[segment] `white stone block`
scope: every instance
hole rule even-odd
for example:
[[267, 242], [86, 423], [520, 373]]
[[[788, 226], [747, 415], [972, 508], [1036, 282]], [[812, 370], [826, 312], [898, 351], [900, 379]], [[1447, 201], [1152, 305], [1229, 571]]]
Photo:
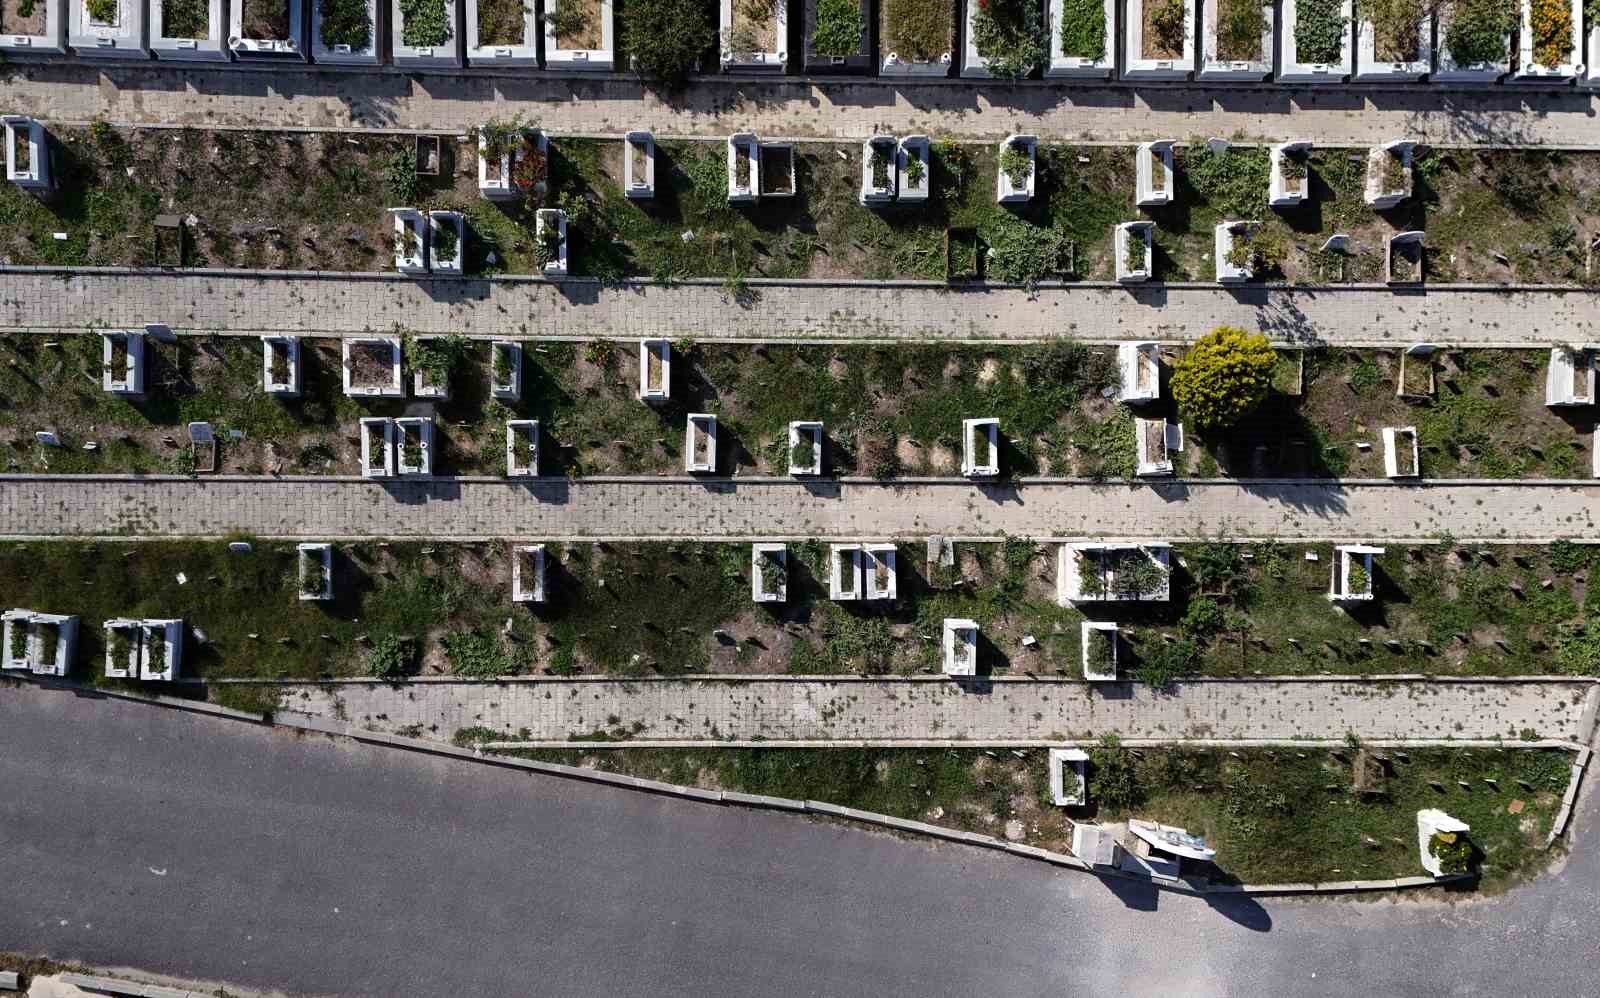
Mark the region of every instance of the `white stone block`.
[[283, 0], [287, 30], [281, 36], [258, 31], [259, 37], [247, 36], [243, 20], [243, 0], [229, 3], [230, 13], [228, 47], [234, 56], [242, 60], [262, 59], [279, 60], [305, 60], [307, 47], [305, 40], [305, 0]]
[[[756, 202], [761, 194], [760, 173], [760, 139], [754, 132], [740, 132], [730, 136], [727, 141], [727, 171], [728, 203], [733, 204]], [[743, 168], [744, 178], [740, 180], [741, 164]]]
[[646, 131], [629, 131], [625, 137], [624, 146], [624, 192], [626, 197], [637, 200], [654, 199], [656, 187], [656, 154], [652, 132]]
[[1282, 30], [1281, 35], [1282, 61], [1277, 78], [1279, 82], [1290, 82], [1302, 84], [1331, 84], [1344, 82], [1353, 72], [1353, 0], [1343, 0], [1339, 13], [1342, 19], [1339, 55], [1337, 61], [1327, 62], [1314, 61], [1298, 51], [1295, 35], [1298, 21], [1297, 0], [1282, 0]]
[[1432, 71], [1434, 21], [1429, 6], [1424, 4], [1422, 15], [1417, 26], [1417, 45], [1405, 58], [1398, 60], [1379, 59], [1375, 22], [1369, 17], [1363, 16], [1364, 9], [1357, 9], [1355, 80], [1361, 82], [1406, 82], [1420, 79]]
[[1584, 0], [1570, 0], [1570, 21], [1567, 43], [1563, 48], [1561, 60], [1549, 65], [1538, 63], [1535, 53], [1535, 35], [1532, 20], [1532, 0], [1520, 0], [1519, 56], [1516, 70], [1509, 79], [1511, 83], [1559, 83], [1576, 78], [1584, 73], [1582, 28], [1584, 21]]
[[1153, 341], [1121, 342], [1116, 349], [1121, 382], [1119, 401], [1134, 403], [1158, 400], [1160, 396], [1160, 376], [1159, 345]]
[[685, 471], [692, 473], [715, 473], [717, 465], [717, 422], [715, 414], [701, 413], [691, 413], [686, 416], [684, 449]]
[[760, 603], [784, 603], [787, 598], [787, 562], [786, 545], [779, 543], [758, 543], [752, 545], [751, 586], [752, 601]]
[[493, 398], [504, 401], [520, 400], [524, 352], [521, 341], [498, 339], [491, 342], [490, 390]]
[[1170, 139], [1142, 143], [1136, 151], [1136, 205], [1140, 207], [1158, 207], [1172, 203], [1175, 194], [1174, 153], [1175, 142]]
[[978, 653], [977, 644], [979, 625], [973, 620], [962, 618], [945, 618], [943, 624], [943, 674], [957, 676], [976, 676]]
[[564, 48], [552, 30], [550, 16], [563, 3], [577, 3], [581, 0], [542, 0], [545, 16], [542, 20], [546, 71], [611, 71], [615, 66], [615, 44], [613, 6], [611, 0], [600, 0], [599, 20], [600, 38], [598, 47], [578, 48]]
[[395, 474], [394, 457], [395, 435], [393, 421], [386, 417], [364, 417], [359, 420], [361, 441], [361, 475], [366, 478], [387, 478]]
[[491, 38], [481, 31], [478, 0], [465, 0], [467, 59], [472, 66], [503, 66], [538, 67], [538, 49], [541, 33], [538, 25], [536, 0], [525, 0], [520, 34], [514, 38]]
[[424, 476], [433, 474], [432, 462], [433, 444], [433, 421], [431, 417], [401, 417], [393, 420], [394, 427], [395, 472], [400, 475]]
[[1595, 404], [1596, 368], [1596, 353], [1600, 347], [1584, 345], [1552, 347], [1547, 369], [1546, 406], [1581, 406]]
[[1435, 809], [1418, 810], [1416, 815], [1420, 863], [1431, 876], [1438, 877], [1443, 875], [1439, 859], [1432, 853], [1432, 840], [1435, 834], [1463, 834], [1470, 831], [1470, 826], [1441, 810]]
[[145, 390], [146, 360], [145, 351], [145, 335], [141, 332], [126, 330], [101, 334], [103, 359], [102, 388], [107, 393], [123, 395], [142, 395]]
[[1369, 149], [1364, 184], [1364, 202], [1378, 210], [1387, 210], [1396, 206], [1411, 196], [1413, 187], [1413, 143], [1405, 140], [1394, 140]]
[[390, 0], [389, 19], [391, 42], [391, 60], [396, 67], [411, 69], [444, 69], [462, 66], [461, 47], [462, 32], [458, 20], [458, 4], [452, 0], [444, 4], [446, 34], [442, 40], [430, 38], [413, 38], [415, 45], [406, 42], [406, 20], [401, 0]]
[[[1309, 141], [1295, 141], [1276, 144], [1270, 149], [1269, 205], [1273, 207], [1296, 207], [1309, 199], [1309, 156], [1314, 145]], [[1289, 176], [1295, 172], [1299, 176]]]
[[206, 31], [205, 37], [179, 36], [168, 34], [165, 13], [166, 0], [149, 0], [149, 48], [158, 59], [184, 61], [229, 61], [231, 57], [227, 48], [227, 22], [224, 16], [222, 0], [208, 0]]
[[869, 600], [893, 600], [897, 598], [897, 580], [896, 547], [893, 543], [865, 544], [862, 550], [862, 562], [864, 589], [864, 599]]
[[1382, 432], [1384, 454], [1385, 474], [1391, 478], [1414, 478], [1420, 476], [1420, 459], [1417, 430], [1414, 426], [1400, 427], [1383, 427]]
[[48, 135], [42, 123], [24, 115], [7, 115], [2, 118], [4, 127], [6, 180], [12, 184], [25, 190], [48, 190], [51, 185]]
[[536, 240], [542, 246], [545, 259], [541, 269], [545, 277], [562, 278], [569, 274], [569, 261], [568, 218], [564, 209], [538, 209], [536, 216]]
[[297, 546], [297, 566], [298, 600], [303, 601], [327, 601], [333, 598], [332, 544], [328, 543], [302, 543]]
[[1385, 281], [1390, 284], [1421, 284], [1424, 280], [1425, 233], [1419, 229], [1394, 234], [1386, 241], [1385, 268]]
[[1136, 475], [1143, 476], [1169, 475], [1173, 473], [1172, 453], [1182, 451], [1183, 436], [1181, 424], [1171, 423], [1162, 418], [1148, 419], [1135, 417], [1135, 426], [1137, 461]]
[[1027, 153], [1028, 168], [1025, 180], [1019, 184], [1012, 175], [1007, 172], [1002, 162], [997, 165], [997, 202], [1002, 204], [1025, 203], [1034, 198], [1036, 181], [1037, 139], [1034, 135], [1011, 134], [998, 147], [1002, 157], [1010, 147]]
[[[793, 476], [816, 476], [822, 474], [824, 429], [823, 424], [817, 421], [794, 421], [788, 425], [788, 473]], [[807, 459], [803, 462], [796, 462], [796, 456], [802, 446], [807, 446]]]
[[365, 45], [355, 46], [345, 43], [325, 44], [322, 37], [323, 4], [329, 0], [306, 0], [310, 5], [311, 31], [309, 36], [313, 62], [336, 65], [377, 65], [381, 60], [381, 50], [379, 30], [379, 0], [365, 0], [368, 31]]
[[639, 344], [639, 398], [647, 402], [664, 401], [670, 397], [671, 377], [671, 343], [665, 339], [640, 339]]
[[1120, 222], [1114, 229], [1115, 274], [1117, 282], [1134, 283], [1150, 280], [1153, 275], [1153, 221]]
[[[359, 336], [342, 339], [342, 373], [344, 394], [353, 397], [403, 397], [402, 374], [401, 341], [398, 336]], [[387, 363], [383, 360], [386, 352], [388, 357]]]
[[963, 419], [962, 430], [962, 474], [970, 478], [999, 476], [1000, 470], [998, 418]]
[[829, 597], [835, 601], [854, 601], [862, 598], [862, 546], [858, 544], [835, 544], [830, 546], [829, 561]]
[[37, 0], [36, 9], [44, 13], [44, 23], [39, 33], [24, 33], [16, 31], [11, 24], [0, 25], [0, 54], [44, 55], [49, 54], [64, 54], [67, 50], [66, 38], [69, 0]]
[[392, 222], [393, 264], [396, 271], [407, 275], [422, 275], [427, 273], [426, 254], [426, 231], [422, 213], [413, 207], [388, 208]]
[[143, 632], [141, 620], [129, 618], [115, 618], [104, 622], [105, 638], [105, 660], [104, 675], [108, 678], [139, 678]]
[[926, 202], [931, 186], [931, 159], [929, 136], [920, 134], [907, 135], [899, 141], [896, 154], [896, 165], [898, 176], [898, 197], [901, 202]]
[[145, 0], [115, 0], [116, 8], [114, 15], [104, 21], [97, 19], [91, 12], [87, 0], [69, 0], [70, 22], [69, 43], [74, 52], [81, 57], [94, 58], [109, 57], [123, 59], [149, 57], [147, 27], [145, 20]]
[[1373, 556], [1384, 554], [1384, 548], [1361, 545], [1336, 545], [1331, 575], [1329, 599], [1336, 602], [1356, 602], [1371, 601], [1374, 597]]
[[548, 187], [549, 142], [547, 134], [537, 129], [521, 129], [504, 140], [497, 139], [491, 146], [490, 137], [481, 133], [478, 138], [478, 186], [480, 197], [500, 201], [517, 200], [530, 195], [542, 198]]
[[[896, 161], [898, 145], [895, 137], [879, 135], [863, 142], [861, 153], [861, 174], [858, 201], [864, 206], [887, 204], [895, 200], [897, 177]], [[881, 184], [878, 176], [881, 169]]]
[[546, 599], [546, 550], [543, 544], [514, 546], [512, 553], [512, 601], [518, 603], [544, 603]]
[[1104, 79], [1110, 76], [1115, 67], [1115, 0], [1103, 0], [1102, 9], [1104, 42], [1102, 51], [1091, 54], [1079, 53], [1069, 55], [1064, 51], [1065, 23], [1065, 0], [1049, 0], [1050, 48], [1050, 59], [1044, 75], [1048, 77], [1074, 77], [1090, 79]]
[[748, 52], [734, 51], [729, 43], [734, 31], [735, 4], [740, 0], [720, 0], [720, 64], [723, 69], [744, 72], [756, 71], [782, 73], [787, 66], [788, 20], [787, 0], [773, 0], [773, 20], [770, 24], [772, 43], [770, 48]]
[[[1170, 545], [1157, 543], [1141, 545], [1091, 542], [1063, 543], [1059, 549], [1057, 575], [1057, 602], [1063, 606], [1085, 603], [1167, 602], [1170, 598]], [[1147, 577], [1137, 572], [1141, 560], [1155, 568], [1155, 574]]]
[[171, 682], [180, 676], [183, 647], [183, 621], [179, 619], [145, 619], [140, 622], [139, 676], [140, 680]]
[[1204, 0], [1202, 11], [1203, 34], [1200, 67], [1197, 75], [1200, 80], [1260, 81], [1272, 73], [1274, 66], [1273, 40], [1275, 15], [1271, 2], [1260, 4], [1263, 21], [1258, 48], [1245, 59], [1224, 59], [1219, 52], [1219, 36], [1220, 12], [1223, 0]]
[[1089, 760], [1087, 753], [1077, 748], [1052, 748], [1047, 751], [1052, 802], [1058, 806], [1081, 806], [1088, 803], [1087, 780], [1087, 767]]
[[507, 420], [506, 425], [506, 477], [536, 477], [539, 473], [540, 429], [538, 420]]
[[1080, 644], [1082, 673], [1085, 680], [1099, 682], [1115, 682], [1118, 677], [1118, 651], [1119, 639], [1118, 626], [1115, 622], [1084, 620], [1080, 626]]
[[1196, 12], [1194, 0], [1185, 0], [1183, 34], [1181, 51], [1170, 54], [1159, 52], [1153, 38], [1147, 52], [1144, 35], [1144, 4], [1160, 0], [1127, 0], [1124, 7], [1123, 28], [1125, 50], [1122, 77], [1128, 79], [1154, 79], [1187, 80], [1195, 67], [1195, 33]]
[[299, 395], [301, 390], [301, 374], [298, 337], [285, 335], [261, 336], [263, 355], [263, 389], [266, 394], [282, 397], [294, 397]]
[[[450, 276], [462, 275], [464, 266], [466, 237], [465, 215], [455, 211], [430, 210], [427, 214], [428, 221], [430, 269], [432, 273]], [[454, 246], [450, 245], [450, 233], [454, 234]]]
[[35, 675], [64, 677], [68, 675], [76, 655], [76, 642], [79, 618], [74, 615], [60, 615], [18, 608], [3, 613], [4, 627], [1, 668], [8, 670], [27, 671]]

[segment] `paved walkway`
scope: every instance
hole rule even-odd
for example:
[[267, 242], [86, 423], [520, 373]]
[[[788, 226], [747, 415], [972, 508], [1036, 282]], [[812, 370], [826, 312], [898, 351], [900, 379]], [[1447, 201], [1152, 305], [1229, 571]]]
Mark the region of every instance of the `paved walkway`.
[[129, 274], [0, 270], [0, 330], [29, 330], [53, 334], [163, 322], [178, 330], [240, 333], [283, 332], [331, 335], [403, 325], [418, 332], [524, 337], [661, 335], [709, 340], [860, 339], [864, 338], [1025, 340], [1067, 335], [1090, 341], [1148, 338], [1186, 342], [1224, 323], [1265, 331], [1276, 341], [1358, 346], [1401, 345], [1422, 341], [1469, 346], [1542, 345], [1600, 339], [1600, 295], [1589, 291], [1504, 291], [1487, 288], [1398, 293], [1379, 288], [1306, 289], [1077, 286], [1039, 290], [950, 290], [940, 286], [897, 287], [803, 284], [756, 285], [759, 301], [742, 307], [716, 283], [606, 287], [593, 282], [419, 281], [374, 275]]
[[979, 744], [1090, 738], [1113, 731], [1128, 739], [1343, 739], [1348, 732], [1373, 740], [1516, 739], [1526, 728], [1549, 740], [1580, 740], [1591, 682], [1187, 682], [1164, 694], [1137, 683], [1099, 685], [1054, 681], [998, 682], [968, 688], [953, 682], [848, 681], [739, 680], [735, 681], [542, 681], [534, 683], [285, 684], [282, 709], [388, 732], [414, 727], [424, 736], [448, 741], [459, 729], [481, 726], [522, 741], [560, 740], [623, 728], [639, 739], [804, 740], [963, 740]]
[[749, 128], [769, 137], [857, 137], [881, 131], [993, 137], [1020, 130], [1051, 139], [1119, 142], [1212, 135], [1275, 141], [1313, 137], [1318, 143], [1364, 145], [1406, 136], [1439, 144], [1547, 145], [1600, 148], [1593, 122], [1597, 98], [1587, 93], [1499, 88], [1448, 91], [1436, 88], [1290, 87], [1269, 85], [1251, 88], [968, 84], [748, 82], [700, 82], [671, 103], [629, 81], [540, 79], [529, 76], [426, 76], [205, 68], [93, 66], [83, 63], [17, 67], [5, 84], [6, 111], [68, 122], [162, 123], [385, 128], [458, 131], [492, 117], [518, 115], [556, 133], [617, 135], [641, 127], [665, 135], [720, 134]]
[[1042, 538], [1095, 536], [1171, 540], [1203, 536], [1266, 537], [1305, 541], [1430, 540], [1447, 532], [1461, 540], [1534, 542], [1595, 536], [1600, 486], [1540, 482], [1407, 486], [1378, 481], [1336, 483], [1238, 482], [1170, 482], [1164, 485], [1043, 482], [1002, 487], [947, 480], [887, 484], [860, 480], [805, 483], [781, 479], [540, 479], [532, 483], [490, 479], [444, 479], [380, 484], [349, 479], [211, 479], [0, 476], [0, 536], [220, 536], [237, 532], [284, 538], [418, 537], [447, 539], [531, 538], [701, 539], [914, 537], [938, 534], [958, 539], [997, 539], [1002, 535]]

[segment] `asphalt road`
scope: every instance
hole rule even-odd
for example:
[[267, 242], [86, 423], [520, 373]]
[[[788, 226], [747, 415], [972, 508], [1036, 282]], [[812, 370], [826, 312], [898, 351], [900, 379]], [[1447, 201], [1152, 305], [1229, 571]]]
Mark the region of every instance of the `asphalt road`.
[[782, 815], [691, 803], [56, 691], [0, 686], [0, 948], [291, 993], [363, 995], [741, 996], [1146, 995], [1594, 995], [1600, 992], [1595, 900], [1600, 878], [1591, 794], [1578, 817], [1581, 844], [1560, 872], [1496, 899], [1465, 902], [1240, 900], [1225, 904], [1108, 886], [1096, 878], [972, 848], [928, 844]]

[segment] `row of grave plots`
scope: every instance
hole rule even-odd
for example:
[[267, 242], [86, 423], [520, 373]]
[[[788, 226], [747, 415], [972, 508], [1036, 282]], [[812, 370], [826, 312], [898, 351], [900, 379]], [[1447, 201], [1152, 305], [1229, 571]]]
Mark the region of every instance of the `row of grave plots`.
[[[858, 5], [805, 0], [792, 18], [787, 2], [722, 1], [702, 12], [706, 61], [733, 73], [873, 73], [890, 79], [1046, 77], [1050, 79], [1280, 82], [1323, 85], [1356, 82], [1525, 83], [1590, 86], [1600, 81], [1600, 30], [1588, 29], [1581, 3], [1535, 4], [1530, 0], [1459, 0], [1447, 5], [1240, 0], [932, 0], [918, 6], [895, 0], [858, 0]], [[607, 72], [620, 65], [613, 0], [438, 0], [418, 5], [390, 0], [213, 0], [196, 8], [158, 0], [6, 0], [0, 15], [0, 53], [45, 56], [70, 52], [88, 59], [299, 62], [447, 71], [464, 66]], [[643, 19], [634, 31], [652, 31]]]
[[[183, 337], [154, 325], [50, 341], [25, 333], [0, 341], [0, 351], [15, 354], [0, 375], [0, 391], [11, 409], [0, 430], [13, 449], [10, 468], [61, 472], [151, 469], [165, 447], [169, 470], [198, 473], [299, 468], [314, 474], [351, 466], [369, 478], [467, 473], [530, 477], [593, 472], [731, 474], [750, 469], [802, 478], [951, 471], [975, 480], [1073, 471], [1093, 477], [1346, 477], [1583, 477], [1600, 471], [1584, 441], [1593, 428], [1598, 347], [1566, 344], [1543, 351], [1460, 351], [1422, 342], [1397, 351], [1334, 354], [1281, 350], [1272, 390], [1264, 406], [1231, 431], [1187, 437], [1168, 380], [1181, 351], [1146, 340], [1092, 348], [1071, 345], [934, 349], [899, 358], [896, 347], [759, 347], [638, 340], [636, 365], [614, 341], [541, 345], [508, 338], [481, 342], [403, 332], [322, 341], [281, 334], [258, 339]], [[1050, 378], [1062, 371], [1083, 383], [1044, 407], [1027, 371]], [[928, 412], [893, 401], [906, 427], [887, 431], [883, 392], [920, 392]], [[778, 403], [767, 391], [775, 379], [797, 389]], [[874, 386], [861, 369], [875, 366], [894, 382]], [[620, 439], [578, 440], [598, 431]]]
[[406, 69], [448, 71], [465, 65], [581, 72], [612, 70], [616, 60], [616, 42], [612, 0], [428, 0], [422, 3], [370, 0], [208, 0], [197, 5], [155, 0], [6, 0], [0, 10], [0, 54], [32, 56], [71, 54], [94, 60], [170, 60], [182, 63], [274, 63], [291, 65], [307, 61], [334, 66], [374, 66], [387, 63]]
[[1600, 157], [1583, 153], [1435, 150], [1401, 137], [1368, 149], [1321, 148], [1305, 140], [1260, 147], [1163, 139], [1122, 147], [1072, 147], [1014, 133], [995, 145], [933, 141], [924, 134], [869, 136], [854, 151], [837, 143], [766, 141], [752, 132], [658, 145], [651, 132], [630, 132], [623, 140], [563, 139], [515, 122], [489, 121], [464, 135], [342, 138], [338, 134], [62, 128], [59, 137], [37, 119], [4, 117], [8, 190], [0, 202], [16, 223], [0, 236], [0, 262], [351, 271], [392, 268], [403, 275], [449, 279], [500, 273], [566, 277], [684, 276], [859, 277], [1030, 283], [1048, 279], [1286, 281], [1290, 283], [1484, 281], [1559, 284], [1586, 280], [1594, 264], [1589, 246], [1600, 215], [1585, 193], [1600, 174]]
[[[944, 674], [965, 679], [1024, 674], [1164, 685], [1187, 676], [1428, 673], [1443, 675], [1589, 674], [1595, 657], [1593, 548], [1572, 544], [1481, 549], [1456, 545], [1155, 543], [1104, 540], [964, 542], [939, 539], [728, 543], [496, 541], [492, 542], [67, 541], [0, 544], [0, 564], [17, 569], [3, 589], [5, 668], [43, 675], [123, 679], [380, 677], [454, 674], [474, 679], [516, 674]], [[99, 629], [80, 629], [79, 618], [103, 622]]]

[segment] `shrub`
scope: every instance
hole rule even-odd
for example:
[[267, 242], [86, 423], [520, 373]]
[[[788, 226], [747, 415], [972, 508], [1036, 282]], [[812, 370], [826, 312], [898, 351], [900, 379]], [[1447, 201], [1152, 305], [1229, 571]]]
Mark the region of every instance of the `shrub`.
[[1194, 638], [1202, 639], [1215, 635], [1224, 629], [1226, 621], [1224, 612], [1214, 600], [1208, 597], [1198, 597], [1191, 601], [1179, 624], [1184, 633]]
[[1574, 623], [1562, 625], [1557, 646], [1557, 660], [1562, 672], [1575, 675], [1600, 676], [1600, 620], [1591, 620], [1582, 624]]
[[816, 0], [816, 13], [815, 26], [811, 39], [812, 50], [819, 54], [829, 56], [852, 56], [859, 52], [863, 27], [860, 4], [855, 0]]
[[1458, 0], [1453, 7], [1450, 21], [1446, 29], [1444, 43], [1456, 62], [1462, 64], [1503, 62], [1507, 56], [1506, 36], [1517, 26], [1518, 19], [1516, 5], [1510, 0]]
[[1172, 382], [1173, 393], [1182, 411], [1199, 429], [1228, 428], [1258, 406], [1268, 395], [1276, 357], [1265, 335], [1225, 326], [1213, 330], [1200, 338], [1175, 366]]
[[1260, 0], [1221, 0], [1217, 33], [1218, 54], [1222, 59], [1232, 61], [1259, 60], [1262, 55], [1262, 33], [1266, 24]]
[[1562, 0], [1531, 0], [1531, 26], [1534, 37], [1533, 44], [1534, 61], [1539, 65], [1550, 67], [1566, 62], [1571, 51], [1572, 20], [1570, 6]]
[[1441, 874], [1456, 874], [1469, 872], [1473, 850], [1469, 841], [1461, 833], [1436, 832], [1431, 838], [1429, 844], [1430, 853], [1438, 860]]
[[952, 0], [882, 0], [887, 29], [882, 40], [883, 51], [897, 53], [901, 58], [909, 60], [934, 60], [951, 50], [954, 9]]
[[640, 74], [673, 87], [681, 86], [695, 67], [696, 62], [716, 35], [716, 23], [712, 20], [711, 9], [703, 0], [651, 0], [623, 5], [621, 16], [622, 43]]
[[1168, 53], [1181, 54], [1185, 47], [1185, 32], [1186, 12], [1183, 0], [1152, 0], [1153, 5], [1149, 15], [1150, 22], [1157, 44]]
[[511, 672], [511, 664], [502, 647], [500, 636], [493, 627], [485, 626], [469, 631], [458, 631], [447, 634], [441, 639], [441, 643], [451, 663], [452, 670], [455, 674], [483, 678], [492, 678]]
[[1422, 0], [1367, 0], [1362, 9], [1373, 24], [1375, 52], [1378, 59], [1388, 61], [1412, 61], [1419, 55], [1421, 42], [1419, 28], [1424, 12]]
[[104, 24], [114, 23], [118, 13], [118, 0], [86, 0], [86, 8], [92, 20]]
[[404, 19], [402, 39], [404, 45], [414, 47], [434, 47], [443, 45], [450, 41], [452, 34], [444, 0], [400, 0], [400, 9]]
[[1064, 0], [1061, 46], [1063, 55], [1089, 59], [1100, 59], [1104, 57], [1107, 28], [1104, 6], [1101, 0]]
[[162, 29], [166, 38], [204, 39], [209, 35], [209, 5], [207, 0], [155, 0], [162, 5]]
[[987, 61], [987, 67], [992, 76], [1016, 79], [1024, 76], [1048, 58], [1048, 32], [1043, 23], [1040, 5], [1029, 0], [978, 0], [979, 8], [973, 19], [973, 43], [979, 55]]
[[389, 157], [386, 166], [385, 180], [390, 202], [400, 206], [409, 206], [415, 201], [417, 193], [417, 181], [415, 152], [413, 148], [408, 147], [398, 150]]
[[1347, 22], [1343, 14], [1340, 0], [1297, 0], [1296, 11], [1295, 42], [1297, 59], [1303, 63], [1336, 63], [1340, 61], [1346, 34]]
[[388, 634], [378, 636], [367, 658], [368, 673], [376, 678], [398, 678], [408, 673], [413, 664], [416, 652], [415, 643], [411, 638]]
[[1147, 653], [1142, 655], [1134, 674], [1136, 679], [1154, 689], [1162, 689], [1170, 685], [1180, 676], [1190, 671], [1197, 652], [1196, 644], [1187, 638], [1170, 642], [1163, 640]]
[[337, 45], [346, 45], [355, 50], [364, 49], [370, 42], [372, 30], [367, 7], [363, 0], [319, 0], [321, 16], [321, 39], [324, 45], [331, 48]]
[[1092, 780], [1092, 798], [1107, 810], [1114, 811], [1133, 807], [1144, 799], [1143, 789], [1138, 782], [1134, 761], [1129, 751], [1122, 747], [1116, 734], [1108, 734], [1102, 738], [1101, 744], [1089, 751]]
[[1270, 157], [1265, 149], [1233, 149], [1220, 153], [1212, 153], [1203, 143], [1186, 147], [1183, 154], [1183, 171], [1190, 184], [1199, 192], [1209, 206], [1224, 218], [1242, 219], [1256, 217], [1265, 204], [1270, 184]]

